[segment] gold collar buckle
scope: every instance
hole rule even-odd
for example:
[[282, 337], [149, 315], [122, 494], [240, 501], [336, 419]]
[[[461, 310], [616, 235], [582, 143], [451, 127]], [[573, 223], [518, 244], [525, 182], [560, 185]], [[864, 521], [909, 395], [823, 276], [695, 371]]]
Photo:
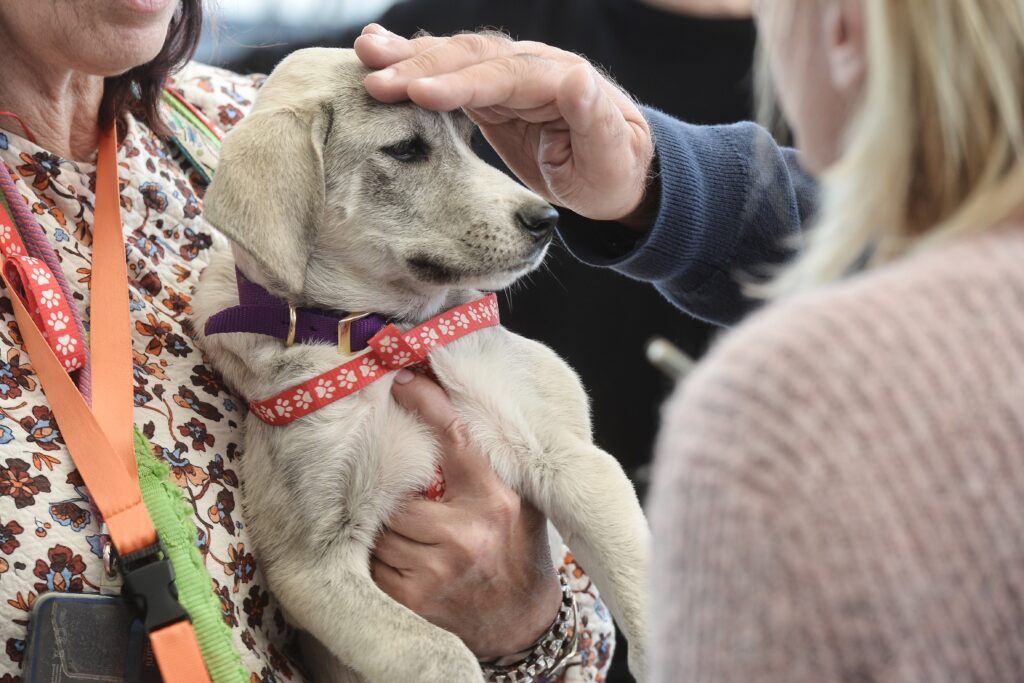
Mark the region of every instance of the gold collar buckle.
[[297, 318], [297, 311], [294, 305], [289, 304], [289, 325], [287, 337], [285, 343], [286, 347], [290, 347], [294, 344], [296, 336]]
[[338, 352], [344, 355], [352, 355], [351, 342], [351, 324], [356, 321], [370, 315], [370, 312], [363, 312], [359, 313], [352, 313], [338, 321]]

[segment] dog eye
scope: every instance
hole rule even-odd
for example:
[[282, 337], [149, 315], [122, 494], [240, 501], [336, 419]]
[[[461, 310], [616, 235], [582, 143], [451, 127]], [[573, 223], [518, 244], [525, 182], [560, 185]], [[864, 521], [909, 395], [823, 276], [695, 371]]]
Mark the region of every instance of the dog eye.
[[380, 150], [395, 160], [402, 162], [411, 162], [425, 160], [429, 153], [429, 149], [426, 143], [418, 136], [390, 146], [384, 147]]

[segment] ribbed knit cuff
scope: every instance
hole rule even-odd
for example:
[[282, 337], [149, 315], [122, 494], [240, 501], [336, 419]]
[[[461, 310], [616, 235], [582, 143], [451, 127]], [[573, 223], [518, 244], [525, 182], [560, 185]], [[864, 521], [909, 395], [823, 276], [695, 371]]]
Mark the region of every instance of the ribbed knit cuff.
[[574, 256], [591, 265], [609, 267], [637, 279], [654, 282], [670, 279], [678, 286], [697, 289], [713, 274], [730, 270], [740, 230], [714, 230], [715, 226], [743, 215], [750, 183], [747, 163], [739, 153], [733, 137], [749, 135], [743, 126], [695, 126], [683, 123], [651, 108], [644, 108], [643, 112], [651, 127], [655, 142], [658, 166], [653, 182], [660, 184], [660, 197], [656, 220], [649, 232], [640, 235], [614, 222], [590, 220], [563, 209], [559, 230], [564, 242]]

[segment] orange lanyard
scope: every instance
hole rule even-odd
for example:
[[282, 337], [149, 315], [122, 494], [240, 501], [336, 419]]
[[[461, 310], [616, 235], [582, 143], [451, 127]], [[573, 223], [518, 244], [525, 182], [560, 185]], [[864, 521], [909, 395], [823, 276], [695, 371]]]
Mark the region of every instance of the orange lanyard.
[[120, 195], [117, 168], [117, 139], [113, 128], [101, 135], [96, 172], [96, 195], [93, 228], [93, 256], [91, 272], [91, 319], [90, 348], [93, 371], [93, 414], [129, 473], [136, 475], [133, 428], [134, 399], [131, 324], [128, 294], [128, 277], [120, 211]]
[[113, 127], [101, 135], [97, 164], [96, 199], [93, 229], [93, 258], [91, 278], [91, 351], [93, 367], [93, 409], [88, 405], [49, 346], [5, 272], [0, 274], [9, 291], [22, 338], [55, 416], [69, 452], [109, 530], [114, 545], [120, 557], [125, 578], [125, 593], [139, 605], [164, 682], [171, 683], [201, 683], [209, 680], [191, 623], [177, 599], [172, 566], [161, 550], [158, 537], [143, 500], [135, 462], [133, 415], [133, 372], [127, 270], [121, 220], [116, 135]]

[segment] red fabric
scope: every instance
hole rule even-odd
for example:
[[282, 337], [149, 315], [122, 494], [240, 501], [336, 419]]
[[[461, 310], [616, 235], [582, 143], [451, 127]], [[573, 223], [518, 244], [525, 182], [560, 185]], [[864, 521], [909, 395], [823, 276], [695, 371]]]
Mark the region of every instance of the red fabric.
[[4, 205], [0, 202], [0, 251], [3, 255], [5, 274], [19, 296], [25, 303], [32, 320], [41, 332], [44, 339], [59, 361], [62, 368], [68, 373], [85, 367], [86, 346], [75, 324], [70, 305], [63, 293], [53, 272], [46, 263], [29, 255], [12, 217]]
[[388, 325], [369, 340], [368, 350], [349, 361], [300, 384], [263, 400], [254, 400], [249, 403], [250, 410], [258, 419], [270, 425], [281, 426], [299, 419], [360, 390], [394, 370], [427, 362], [429, 352], [436, 347], [446, 345], [475, 331], [498, 325], [500, 321], [496, 296], [492, 293], [478, 300], [464, 304], [446, 312], [404, 333], [393, 325]]

